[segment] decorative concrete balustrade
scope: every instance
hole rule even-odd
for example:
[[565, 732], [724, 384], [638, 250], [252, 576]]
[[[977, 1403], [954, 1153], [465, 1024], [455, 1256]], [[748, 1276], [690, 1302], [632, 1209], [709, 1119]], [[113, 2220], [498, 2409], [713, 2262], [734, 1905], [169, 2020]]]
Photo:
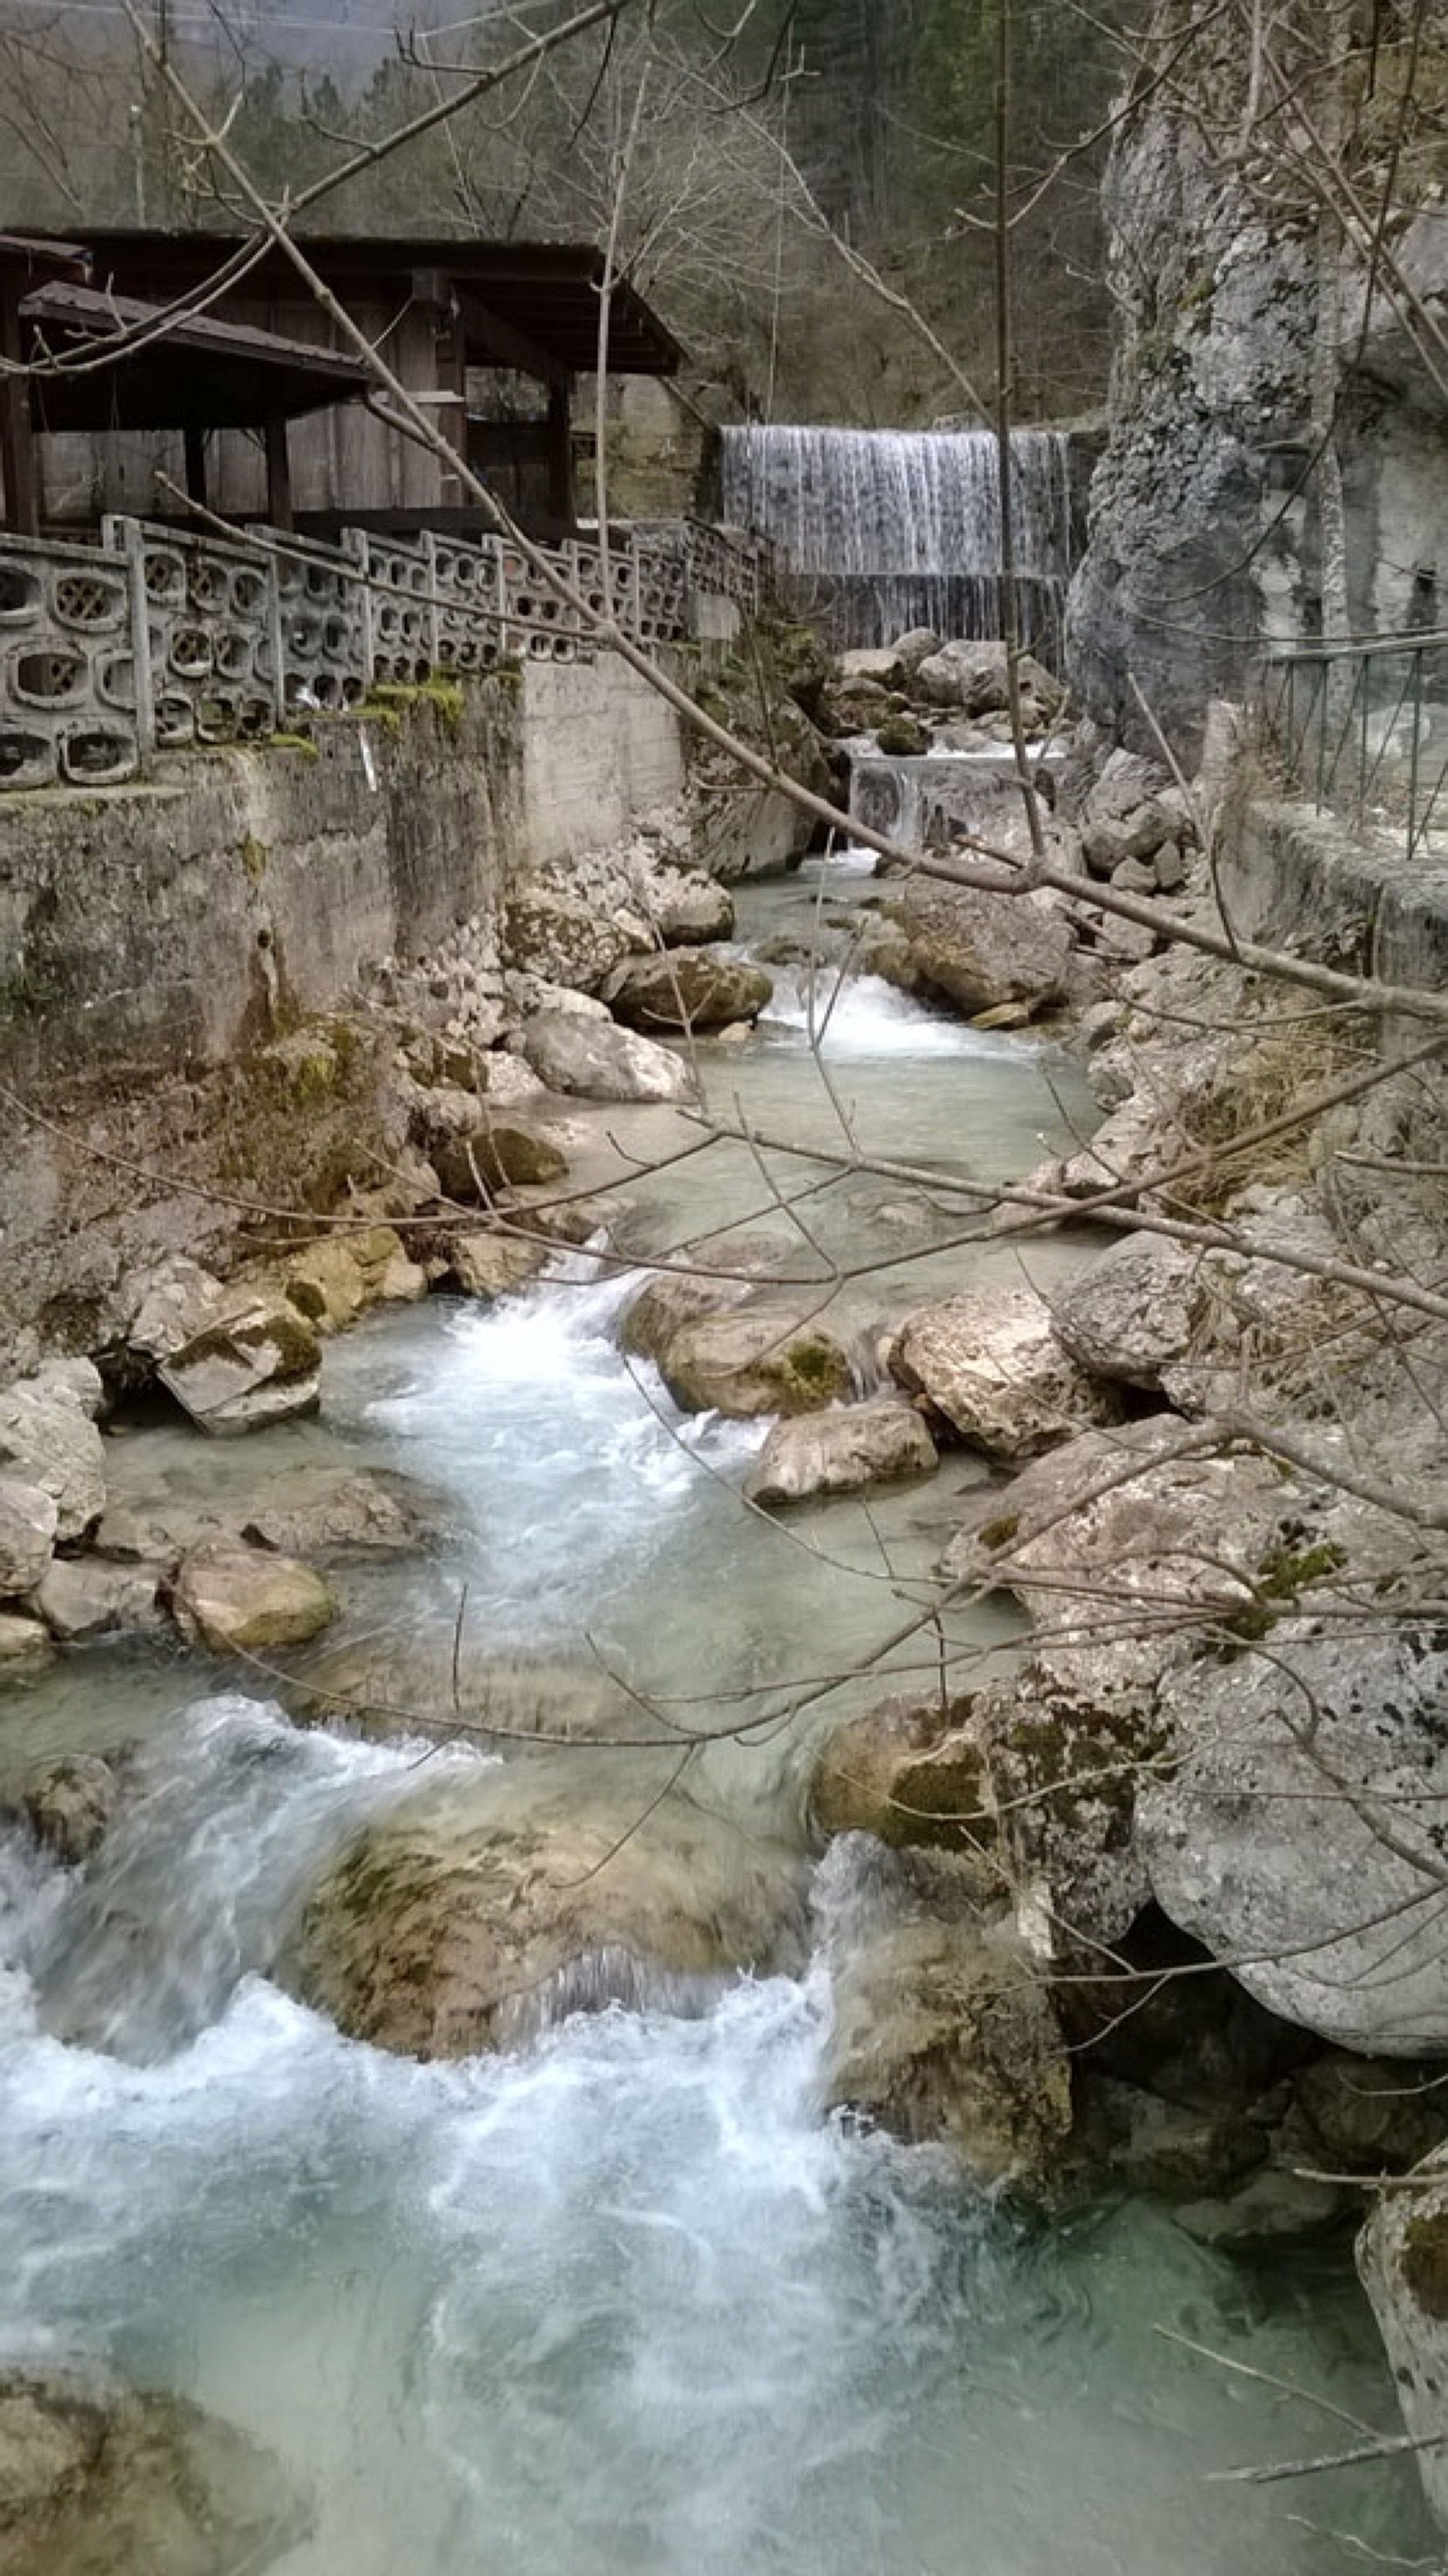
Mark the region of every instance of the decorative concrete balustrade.
[[595, 620], [606, 620], [648, 647], [719, 633], [717, 609], [757, 613], [768, 577], [768, 549], [757, 539], [688, 522], [615, 532], [606, 550], [591, 536], [542, 552], [586, 605], [586, 616], [550, 587], [517, 547], [497, 537], [476, 544], [430, 532], [406, 541], [348, 529], [335, 549], [262, 530], [225, 539], [111, 517], [94, 545], [61, 544], [0, 533], [0, 790], [111, 785], [136, 776], [156, 751], [267, 739], [317, 711], [346, 712], [380, 687], [488, 671], [510, 657], [572, 662], [597, 650]]

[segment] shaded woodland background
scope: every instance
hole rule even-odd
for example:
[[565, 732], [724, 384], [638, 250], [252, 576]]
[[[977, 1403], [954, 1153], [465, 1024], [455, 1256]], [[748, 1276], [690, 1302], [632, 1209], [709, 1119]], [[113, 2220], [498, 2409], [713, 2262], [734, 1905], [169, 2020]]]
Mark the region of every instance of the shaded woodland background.
[[[894, 297], [912, 303], [967, 374], [989, 383], [993, 334], [991, 209], [995, 150], [995, 11], [989, 0], [636, 0], [610, 32], [592, 32], [325, 203], [319, 228], [531, 238], [605, 236], [617, 209], [620, 260], [685, 341], [693, 386], [725, 414], [922, 426], [961, 415], [960, 386]], [[325, 173], [352, 139], [380, 136], [454, 85], [455, 73], [515, 51], [525, 35], [568, 9], [432, 2], [425, 18], [368, 0], [149, 0], [153, 28], [219, 114], [248, 167], [276, 197]], [[1132, 77], [1134, 0], [1018, 0], [1011, 29], [1018, 417], [1071, 417], [1101, 400], [1107, 367], [1108, 306], [1101, 278], [1099, 180], [1112, 102]], [[59, 7], [0, 0], [0, 221], [13, 228], [133, 222], [186, 224], [235, 219], [171, 118], [117, 0]], [[872, 264], [888, 292], [881, 296], [842, 255], [841, 242]]]

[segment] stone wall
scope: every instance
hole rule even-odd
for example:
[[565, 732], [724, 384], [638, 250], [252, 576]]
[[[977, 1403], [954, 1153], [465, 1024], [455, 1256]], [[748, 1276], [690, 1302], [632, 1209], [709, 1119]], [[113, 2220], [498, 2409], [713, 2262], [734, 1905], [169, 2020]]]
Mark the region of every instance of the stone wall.
[[624, 836], [639, 816], [677, 801], [685, 788], [682, 722], [654, 689], [616, 655], [602, 655], [592, 666], [536, 665], [525, 670], [521, 714], [522, 804], [515, 857], [541, 867], [565, 860], [573, 850], [602, 847]]

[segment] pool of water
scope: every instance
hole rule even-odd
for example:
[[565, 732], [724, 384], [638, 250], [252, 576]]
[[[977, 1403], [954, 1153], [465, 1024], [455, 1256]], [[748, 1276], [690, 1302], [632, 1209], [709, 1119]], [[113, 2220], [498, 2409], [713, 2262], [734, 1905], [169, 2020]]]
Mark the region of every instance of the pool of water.
[[[277, 1974], [300, 1899], [356, 1826], [429, 1778], [516, 1786], [516, 1771], [477, 1743], [365, 1742], [293, 1726], [266, 1690], [173, 1655], [91, 1653], [8, 1703], [5, 1759], [61, 1743], [138, 1746], [127, 1815], [80, 1877], [0, 1834], [0, 2350], [108, 2361], [144, 2384], [186, 2392], [256, 2436], [306, 2498], [306, 2533], [271, 2562], [275, 2576], [1153, 2576], [1302, 2576], [1428, 2545], [1410, 2468], [1251, 2487], [1213, 2473], [1333, 2448], [1339, 2429], [1312, 2405], [1200, 2359], [1161, 2327], [1387, 2426], [1392, 2390], [1344, 2250], [1239, 2265], [1195, 2247], [1160, 2209], [1126, 2203], [1028, 2229], [923, 2150], [907, 2150], [824, 2108], [830, 2001], [824, 1966], [732, 1983], [708, 2010], [574, 2018], [516, 2055], [425, 2067], [350, 2042], [288, 1995]], [[468, 1652], [562, 1660], [722, 1738], [695, 1762], [687, 1792], [731, 1833], [803, 1847], [802, 1790], [813, 1733], [883, 1675], [921, 1669], [920, 1591], [977, 1467], [958, 1458], [920, 1487], [767, 1525], [738, 1500], [759, 1427], [680, 1419], [653, 1373], [624, 1363], [613, 1326], [636, 1281], [583, 1258], [495, 1311], [444, 1302], [376, 1318], [329, 1349], [320, 1422], [215, 1448], [174, 1427], [116, 1441], [112, 1482], [134, 1499], [218, 1496], [292, 1464], [334, 1459], [405, 1467], [448, 1498], [451, 1538], [427, 1563], [347, 1575], [343, 1638], [384, 1640], [424, 1668], [462, 1618]], [[748, 1047], [705, 1052], [712, 1104], [773, 1146], [724, 1146], [628, 1185], [629, 1161], [665, 1131], [655, 1112], [620, 1115], [599, 1164], [634, 1209], [632, 1242], [656, 1251], [740, 1221], [868, 1274], [837, 1286], [832, 1309], [852, 1333], [917, 1295], [1014, 1261], [1005, 1247], [958, 1243], [960, 1205], [873, 1173], [831, 1171], [779, 1150], [855, 1132], [867, 1154], [985, 1178], [1019, 1171], [1087, 1112], [1068, 1066], [1046, 1045], [974, 1035], [868, 983], [843, 990], [822, 1040], [830, 1086], [810, 1057], [808, 977], [782, 977], [775, 1010]], [[1011, 1649], [1016, 1623], [998, 1610], [957, 1620], [953, 1640], [984, 1669]], [[808, 884], [751, 894], [744, 938], [811, 918]], [[804, 1237], [760, 1177], [812, 1190]], [[726, 1736], [741, 1713], [797, 1709], [743, 1744]], [[626, 1756], [644, 1796], [670, 1755]]]

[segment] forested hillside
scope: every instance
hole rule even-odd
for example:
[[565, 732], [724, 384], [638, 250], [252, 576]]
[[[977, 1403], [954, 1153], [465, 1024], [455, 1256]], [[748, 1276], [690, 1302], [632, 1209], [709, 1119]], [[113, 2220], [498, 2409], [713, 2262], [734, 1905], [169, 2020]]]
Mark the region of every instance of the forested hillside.
[[[996, 162], [997, 0], [764, 0], [723, 13], [702, 0], [661, 0], [618, 17], [328, 202], [327, 224], [520, 236], [606, 236], [616, 217], [620, 257], [675, 324], [718, 409], [868, 423], [927, 423], [988, 401], [993, 360], [993, 249], [988, 229]], [[255, 0], [148, 0], [152, 20], [271, 191], [308, 183], [344, 155], [344, 137], [374, 138], [437, 98], [462, 69], [518, 50], [520, 21], [502, 8], [463, 21], [434, 6], [431, 31], [397, 0], [336, 12], [317, 0], [258, 7]], [[1072, 0], [1020, 0], [1008, 12], [1013, 101], [1010, 165], [1018, 294], [1017, 404], [1023, 415], [1068, 415], [1097, 401], [1104, 383], [1106, 315], [1099, 250], [1100, 128], [1133, 63], [1113, 29], [1135, 0], [1085, 12]], [[19, 0], [0, 19], [0, 221], [60, 229], [100, 221], [195, 222], [224, 218], [201, 156], [178, 143], [121, 7], [65, 12]]]

